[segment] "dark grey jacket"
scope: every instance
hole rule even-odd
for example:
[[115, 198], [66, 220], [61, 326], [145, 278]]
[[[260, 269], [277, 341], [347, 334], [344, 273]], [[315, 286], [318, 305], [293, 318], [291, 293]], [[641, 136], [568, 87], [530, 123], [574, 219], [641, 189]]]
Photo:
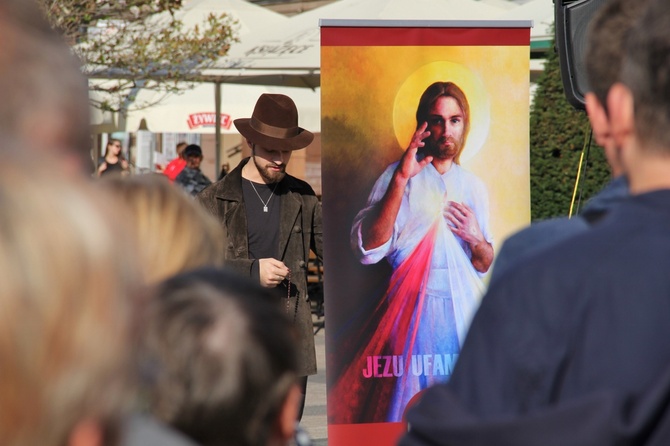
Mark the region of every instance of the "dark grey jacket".
[[670, 338], [670, 276], [667, 271], [670, 259], [670, 188], [636, 195], [621, 200], [591, 229], [526, 258], [490, 286], [472, 322], [449, 382], [426, 389], [418, 403], [408, 410], [406, 419], [410, 429], [400, 446], [503, 445], [615, 446], [670, 445], [670, 344], [664, 341]]
[[[321, 204], [310, 185], [288, 174], [279, 184], [276, 193], [282, 196], [280, 212], [280, 258], [291, 271], [291, 284], [297, 288], [298, 308], [296, 318], [296, 324], [301, 339], [298, 351], [300, 360], [299, 373], [303, 376], [316, 374], [316, 359], [310, 306], [307, 291], [307, 265], [310, 248], [319, 258], [322, 258], [322, 211]], [[250, 159], [246, 158], [232, 171], [223, 178], [198, 194], [197, 198], [222, 224], [226, 241], [226, 266], [250, 278], [254, 259], [249, 259], [247, 228], [247, 216], [242, 189], [242, 168]], [[291, 297], [289, 306], [292, 313], [295, 306], [295, 297]]]

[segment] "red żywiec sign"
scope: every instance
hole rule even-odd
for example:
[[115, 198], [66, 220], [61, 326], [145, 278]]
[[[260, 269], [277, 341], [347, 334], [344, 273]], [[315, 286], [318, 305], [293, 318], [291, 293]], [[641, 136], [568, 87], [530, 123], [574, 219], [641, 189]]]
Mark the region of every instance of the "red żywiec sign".
[[[195, 128], [204, 127], [214, 127], [216, 124], [216, 114], [213, 112], [202, 112], [190, 114], [187, 123], [191, 130]], [[230, 115], [221, 113], [220, 115], [221, 119], [221, 128], [230, 129], [232, 123], [232, 119]]]

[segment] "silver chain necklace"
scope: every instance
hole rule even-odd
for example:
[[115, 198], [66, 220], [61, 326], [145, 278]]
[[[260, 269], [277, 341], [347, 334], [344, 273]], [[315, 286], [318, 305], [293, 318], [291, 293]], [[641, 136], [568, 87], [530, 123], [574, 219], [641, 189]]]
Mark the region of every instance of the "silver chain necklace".
[[254, 191], [263, 205], [263, 212], [266, 213], [268, 212], [268, 205], [271, 199], [274, 195], [275, 191], [277, 187], [278, 183], [276, 183], [274, 188], [271, 193], [270, 197], [268, 199], [265, 203], [256, 189], [253, 182], [250, 180], [248, 180], [250, 183]]

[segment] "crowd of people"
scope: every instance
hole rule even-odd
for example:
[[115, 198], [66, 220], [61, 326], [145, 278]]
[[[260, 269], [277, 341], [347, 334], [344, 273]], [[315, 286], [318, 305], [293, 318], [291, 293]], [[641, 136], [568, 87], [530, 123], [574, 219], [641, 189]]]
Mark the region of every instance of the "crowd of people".
[[[3, 162], [0, 168], [0, 321], [0, 437], [3, 445], [19, 446], [188, 445], [285, 445], [293, 443], [304, 402], [305, 354], [293, 307], [299, 308], [301, 322], [306, 300], [301, 280], [306, 280], [296, 252], [281, 272], [290, 277], [290, 312], [275, 291], [275, 277], [254, 277], [236, 272], [229, 254], [225, 226], [193, 197], [212, 183], [198, 170], [203, 153], [198, 145], [185, 145], [179, 159], [162, 174], [131, 175], [119, 139], [109, 139], [103, 159], [94, 164], [90, 152], [87, 82], [66, 42], [48, 25], [36, 1], [0, 0], [0, 91], [4, 99], [0, 109]], [[269, 161], [278, 173], [270, 183], [275, 191], [274, 204], [284, 204], [296, 181], [284, 173], [287, 158]], [[265, 232], [277, 236], [282, 216], [273, 213]], [[272, 267], [279, 269], [284, 259], [281, 253], [269, 252]], [[254, 240], [266, 246], [273, 242], [258, 234]], [[265, 140], [264, 151], [275, 153], [270, 140]], [[321, 214], [311, 202], [310, 215]], [[312, 140], [307, 131], [299, 141]], [[264, 259], [260, 271], [268, 272]]]
[[[158, 174], [129, 175], [120, 140], [110, 139], [103, 160], [94, 166], [89, 149], [86, 79], [66, 43], [49, 26], [34, 1], [0, 0], [0, 133], [3, 143], [0, 171], [0, 440], [8, 446], [218, 445], [279, 446], [293, 443], [304, 408], [308, 376], [316, 373], [316, 359], [307, 289], [307, 263], [310, 252], [323, 255], [321, 204], [309, 184], [285, 172], [293, 151], [308, 147], [314, 135], [298, 126], [298, 110], [290, 97], [277, 94], [261, 94], [251, 117], [233, 121], [251, 149], [251, 156], [213, 183], [201, 173], [202, 149], [196, 145], [180, 144], [177, 159]], [[465, 336], [455, 367], [449, 382], [430, 385], [405, 415], [409, 428], [400, 445], [662, 445], [670, 443], [670, 351], [663, 342], [670, 333], [670, 281], [664, 267], [670, 261], [670, 5], [665, 0], [607, 0], [589, 28], [587, 109], [594, 133], [611, 166], [616, 190], [607, 206], [592, 207], [577, 220], [548, 222], [525, 230], [506, 241], [493, 267], [494, 276]], [[418, 127], [407, 153], [384, 176], [352, 231], [361, 257], [377, 261], [396, 249], [389, 244], [410, 177], [454, 171], [453, 154], [439, 151], [438, 123]], [[477, 220], [469, 207], [451, 203], [445, 213], [470, 254], [465, 262], [476, 279], [491, 267], [493, 252], [485, 219]], [[449, 82], [428, 89], [452, 91], [452, 97], [426, 100], [426, 114], [466, 108]], [[417, 150], [426, 144], [432, 149], [417, 159]], [[464, 141], [468, 130], [457, 127]], [[540, 248], [531, 240], [546, 240]]]

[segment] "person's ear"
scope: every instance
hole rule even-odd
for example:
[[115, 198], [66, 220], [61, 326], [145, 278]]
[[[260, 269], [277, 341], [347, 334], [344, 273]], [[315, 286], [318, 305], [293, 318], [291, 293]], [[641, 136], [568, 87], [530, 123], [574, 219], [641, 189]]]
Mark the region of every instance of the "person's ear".
[[618, 82], [611, 87], [607, 97], [607, 103], [610, 119], [610, 131], [616, 145], [620, 147], [625, 147], [629, 141], [635, 134], [634, 101], [632, 93], [628, 87], [623, 84]]
[[287, 441], [294, 437], [300, 402], [301, 404], [302, 395], [298, 385], [294, 384], [290, 389], [282, 405], [278, 420], [278, 433], [282, 440]]
[[103, 446], [103, 434], [99, 423], [92, 419], [89, 419], [78, 422], [73, 428], [68, 437], [67, 446]]
[[595, 94], [590, 92], [585, 95], [585, 102], [587, 114], [591, 125], [596, 142], [602, 147], [606, 147], [611, 136], [609, 119], [605, 110]]

